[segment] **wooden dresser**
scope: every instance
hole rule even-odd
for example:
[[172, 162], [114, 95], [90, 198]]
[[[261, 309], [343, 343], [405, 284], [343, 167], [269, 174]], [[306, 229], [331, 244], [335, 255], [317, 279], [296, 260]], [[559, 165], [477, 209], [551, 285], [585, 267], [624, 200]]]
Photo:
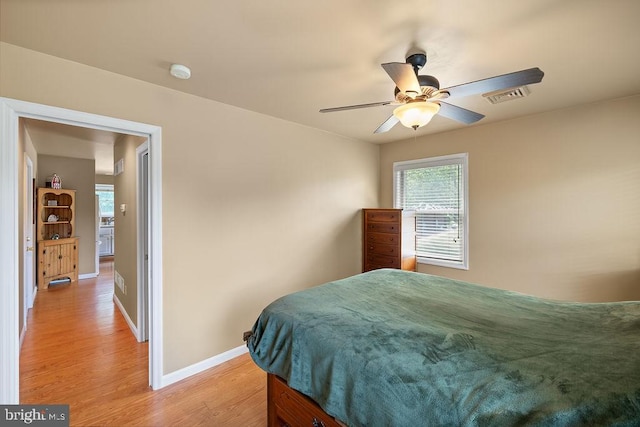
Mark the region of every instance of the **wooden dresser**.
[[381, 268], [394, 268], [412, 271], [416, 271], [415, 239], [415, 213], [411, 211], [404, 211], [400, 209], [363, 209], [363, 272]]

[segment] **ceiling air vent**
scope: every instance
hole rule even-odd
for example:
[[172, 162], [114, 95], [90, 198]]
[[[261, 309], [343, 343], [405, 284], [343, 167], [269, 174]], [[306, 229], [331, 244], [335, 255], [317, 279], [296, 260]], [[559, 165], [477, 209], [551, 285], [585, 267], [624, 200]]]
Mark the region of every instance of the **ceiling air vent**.
[[520, 87], [504, 90], [487, 93], [482, 95], [492, 104], [496, 104], [525, 97], [529, 95], [531, 90], [526, 86], [520, 86]]

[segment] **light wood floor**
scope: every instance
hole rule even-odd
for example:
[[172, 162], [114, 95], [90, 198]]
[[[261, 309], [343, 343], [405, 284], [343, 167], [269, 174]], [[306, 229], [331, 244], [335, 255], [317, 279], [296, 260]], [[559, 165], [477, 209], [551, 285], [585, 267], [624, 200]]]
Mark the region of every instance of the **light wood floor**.
[[137, 342], [122, 315], [113, 302], [113, 261], [101, 262], [101, 275], [96, 279], [80, 280], [77, 285], [59, 285], [38, 293], [34, 307], [28, 314], [28, 330], [21, 350], [20, 365], [20, 399], [22, 403], [39, 404], [69, 404], [71, 426], [127, 426], [131, 425], [152, 426], [266, 426], [266, 376], [246, 354], [202, 373], [157, 391], [152, 391], [148, 386], [148, 344]]

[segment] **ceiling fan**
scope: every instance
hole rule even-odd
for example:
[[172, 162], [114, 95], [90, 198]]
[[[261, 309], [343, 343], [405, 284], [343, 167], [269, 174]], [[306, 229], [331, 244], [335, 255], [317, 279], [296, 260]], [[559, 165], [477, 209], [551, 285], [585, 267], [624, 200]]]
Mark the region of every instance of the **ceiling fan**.
[[331, 108], [321, 109], [321, 113], [390, 105], [399, 105], [390, 117], [377, 128], [374, 133], [385, 133], [399, 122], [410, 128], [416, 129], [427, 124], [436, 113], [446, 117], [467, 124], [479, 121], [484, 115], [444, 102], [445, 99], [451, 99], [538, 83], [542, 80], [544, 73], [538, 68], [532, 68], [449, 87], [444, 89], [440, 89], [439, 82], [435, 77], [427, 75], [418, 75], [419, 70], [427, 63], [426, 53], [422, 51], [408, 54], [405, 63], [394, 62], [381, 64], [382, 68], [386, 71], [396, 85], [394, 94], [395, 100]]

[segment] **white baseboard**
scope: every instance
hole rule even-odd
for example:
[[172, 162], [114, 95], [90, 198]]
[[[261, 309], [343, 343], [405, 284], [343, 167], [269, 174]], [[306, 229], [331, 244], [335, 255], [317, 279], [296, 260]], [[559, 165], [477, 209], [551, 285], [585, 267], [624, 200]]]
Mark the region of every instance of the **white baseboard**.
[[228, 361], [232, 359], [248, 352], [246, 345], [242, 345], [210, 358], [178, 370], [166, 375], [163, 375], [161, 381], [161, 387], [164, 387], [187, 378]]
[[116, 294], [114, 292], [113, 299], [115, 304], [119, 309], [126, 321], [131, 330], [136, 338], [136, 340], [140, 342], [138, 331], [137, 327], [135, 325], [124, 308], [122, 304], [119, 300]]
[[88, 273], [84, 274], [79, 274], [78, 276], [78, 280], [89, 279], [98, 277], [98, 274], [96, 273]]
[[34, 306], [36, 297], [38, 292], [38, 287], [36, 286], [34, 286], [34, 288], [32, 292], [32, 298], [30, 302], [29, 309], [30, 309]]

